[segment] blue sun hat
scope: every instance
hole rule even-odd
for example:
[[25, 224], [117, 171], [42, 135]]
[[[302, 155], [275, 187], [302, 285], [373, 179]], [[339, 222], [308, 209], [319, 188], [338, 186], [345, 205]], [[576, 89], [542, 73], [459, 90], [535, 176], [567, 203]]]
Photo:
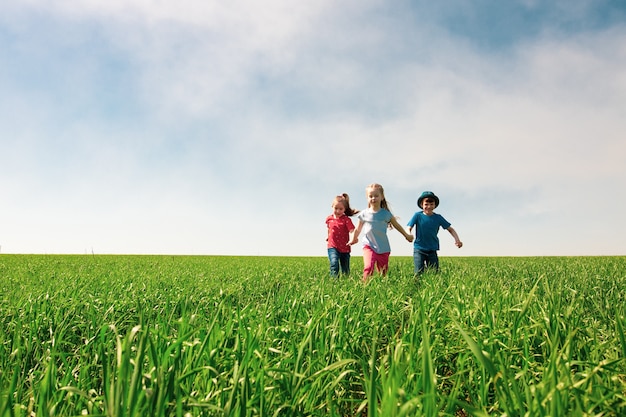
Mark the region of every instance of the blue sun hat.
[[422, 205], [424, 199], [429, 198], [434, 200], [435, 204], [435, 209], [439, 204], [439, 198], [431, 191], [424, 191], [418, 199], [417, 204], [419, 208], [423, 208]]

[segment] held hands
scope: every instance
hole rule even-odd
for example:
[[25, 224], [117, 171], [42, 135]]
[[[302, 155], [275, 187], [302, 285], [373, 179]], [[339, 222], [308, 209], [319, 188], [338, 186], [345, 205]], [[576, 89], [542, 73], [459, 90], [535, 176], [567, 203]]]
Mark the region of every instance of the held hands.
[[414, 238], [412, 231], [412, 227], [408, 229], [408, 232], [404, 231], [404, 229], [400, 230], [408, 242], [413, 242]]

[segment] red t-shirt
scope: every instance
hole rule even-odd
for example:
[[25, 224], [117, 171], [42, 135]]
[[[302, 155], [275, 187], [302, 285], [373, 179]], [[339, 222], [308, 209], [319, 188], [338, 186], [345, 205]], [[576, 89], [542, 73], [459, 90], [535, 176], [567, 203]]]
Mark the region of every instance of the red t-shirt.
[[355, 226], [350, 218], [345, 214], [338, 218], [335, 218], [334, 215], [329, 215], [326, 219], [328, 230], [327, 248], [333, 248], [342, 253], [349, 253], [351, 249], [348, 244], [349, 240], [349, 233], [355, 229]]

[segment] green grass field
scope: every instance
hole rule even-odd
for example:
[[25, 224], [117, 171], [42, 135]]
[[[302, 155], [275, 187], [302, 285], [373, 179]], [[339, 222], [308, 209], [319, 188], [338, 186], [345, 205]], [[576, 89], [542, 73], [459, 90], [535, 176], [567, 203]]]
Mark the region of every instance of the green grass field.
[[362, 260], [353, 256], [351, 277], [329, 278], [327, 258], [136, 256], [89, 256], [0, 255], [0, 416], [407, 416], [420, 415], [431, 416], [626, 416], [626, 257], [452, 258], [441, 258], [441, 273], [424, 275], [418, 283], [413, 279], [411, 258], [391, 257], [389, 276], [376, 276], [365, 286], [360, 281]]

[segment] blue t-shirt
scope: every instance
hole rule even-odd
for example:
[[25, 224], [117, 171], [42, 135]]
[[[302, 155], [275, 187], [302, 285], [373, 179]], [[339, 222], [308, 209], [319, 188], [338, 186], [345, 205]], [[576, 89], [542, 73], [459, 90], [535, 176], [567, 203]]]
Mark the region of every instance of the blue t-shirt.
[[357, 219], [363, 222], [363, 227], [361, 231], [362, 235], [362, 243], [372, 248], [373, 251], [379, 254], [386, 253], [391, 251], [387, 233], [388, 225], [393, 217], [392, 213], [388, 210], [381, 208], [378, 212], [374, 212], [369, 208], [362, 211], [357, 214]]
[[416, 212], [407, 225], [410, 227], [416, 226], [414, 245], [415, 249], [431, 251], [440, 249], [439, 240], [437, 236], [440, 227], [447, 229], [452, 225], [442, 216], [435, 213], [429, 216], [422, 212]]

